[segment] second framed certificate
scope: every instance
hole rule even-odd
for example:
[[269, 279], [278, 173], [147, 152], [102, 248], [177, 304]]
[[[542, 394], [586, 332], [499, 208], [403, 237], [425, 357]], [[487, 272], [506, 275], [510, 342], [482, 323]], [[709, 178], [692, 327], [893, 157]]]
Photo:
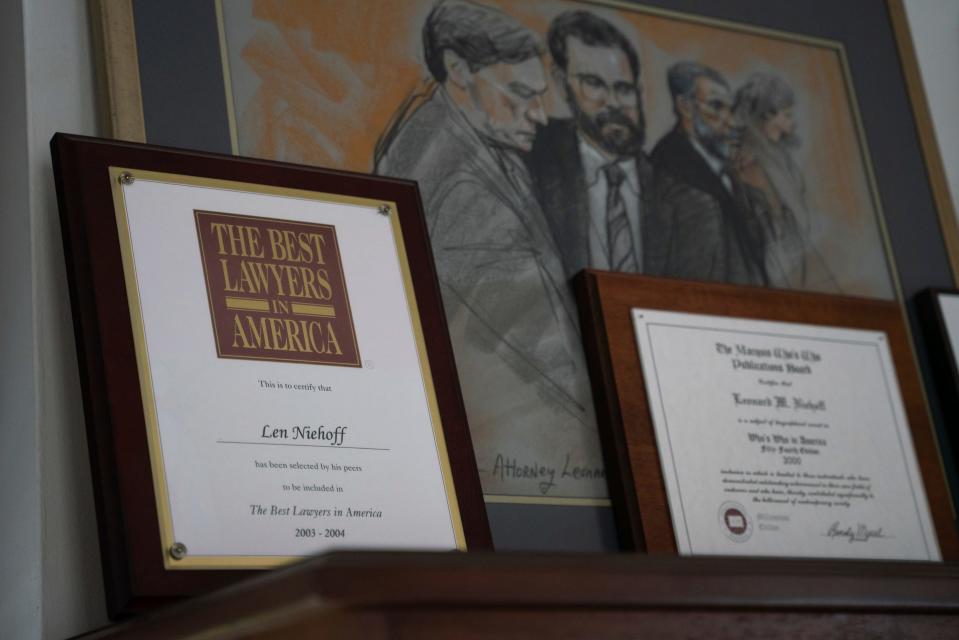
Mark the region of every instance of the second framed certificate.
[[625, 541], [654, 553], [934, 560], [957, 557], [959, 547], [932, 430], [900, 310], [895, 304], [871, 300], [642, 277], [591, 271], [581, 274], [584, 332], [603, 412], [601, 417], [612, 470], [611, 491], [616, 496]]
[[75, 315], [109, 600], [113, 612], [128, 610], [149, 599], [196, 594], [236, 579], [244, 570], [274, 567], [316, 552], [339, 547], [447, 550], [490, 547], [489, 532], [416, 188], [412, 183], [293, 166], [57, 135], [53, 144]]

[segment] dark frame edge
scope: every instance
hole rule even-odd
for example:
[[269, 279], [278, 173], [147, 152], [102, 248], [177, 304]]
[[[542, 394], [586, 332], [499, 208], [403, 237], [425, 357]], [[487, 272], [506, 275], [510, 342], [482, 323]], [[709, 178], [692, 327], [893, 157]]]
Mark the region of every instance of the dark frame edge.
[[128, 550], [122, 515], [123, 511], [116, 468], [106, 462], [115, 459], [116, 453], [111, 430], [96, 425], [111, 423], [108, 399], [101, 391], [106, 388], [100, 336], [96, 319], [96, 305], [89, 260], [89, 246], [82, 221], [82, 209], [74, 202], [79, 192], [64, 167], [75, 161], [75, 136], [58, 132], [51, 138], [50, 145], [60, 221], [78, 364], [88, 451], [90, 462], [101, 559], [108, 616], [113, 620], [128, 612], [134, 599], [132, 579], [122, 559]]
[[595, 273], [590, 269], [584, 269], [573, 278], [573, 285], [578, 304], [581, 334], [588, 368], [600, 441], [607, 473], [607, 484], [613, 506], [613, 514], [620, 543], [624, 550], [646, 552], [647, 548], [638, 499], [628, 457], [618, 391], [613, 374], [609, 345]]
[[[959, 295], [959, 289], [926, 288], [914, 296], [914, 304], [921, 331], [925, 344], [933, 384], [937, 394], [944, 424], [943, 433], [947, 441], [939, 445], [950, 447], [954, 452], [959, 444], [959, 377], [959, 364], [956, 353], [952, 346], [939, 299], [941, 295]], [[956, 521], [955, 509], [952, 515]]]

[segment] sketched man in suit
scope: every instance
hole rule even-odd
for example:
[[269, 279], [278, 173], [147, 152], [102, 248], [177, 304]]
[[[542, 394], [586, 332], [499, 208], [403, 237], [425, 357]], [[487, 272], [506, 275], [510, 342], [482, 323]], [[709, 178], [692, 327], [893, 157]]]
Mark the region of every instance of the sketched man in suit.
[[[538, 37], [499, 10], [468, 2], [439, 2], [429, 15], [423, 28], [424, 58], [437, 86], [430, 96], [383, 137], [375, 172], [419, 181], [446, 313], [474, 441], [547, 442], [557, 447], [559, 456], [592, 445], [598, 454], [589, 383], [579, 335], [575, 304], [546, 220], [535, 198], [521, 155], [531, 149], [537, 124], [546, 123], [543, 96], [548, 87]], [[482, 459], [487, 450], [478, 446], [479, 467], [496, 470], [495, 459]], [[536, 435], [522, 438], [497, 436], [497, 429]], [[539, 455], [533, 443], [528, 451], [510, 450], [509, 455]]]
[[656, 272], [661, 268], [648, 261], [657, 254], [645, 245], [654, 239], [648, 228], [653, 214], [653, 168], [643, 149], [645, 122], [639, 86], [640, 64], [636, 50], [627, 37], [607, 21], [587, 11], [568, 11], [555, 18], [549, 27], [548, 40], [557, 85], [561, 87], [573, 115], [573, 119], [551, 119], [538, 135], [528, 162], [536, 190], [561, 253], [568, 278], [585, 267], [631, 272]]
[[814, 215], [810, 209], [805, 178], [794, 154], [800, 143], [794, 111], [797, 101], [797, 94], [783, 78], [775, 74], [758, 72], [751, 75], [736, 93], [734, 110], [744, 125], [743, 143], [737, 155], [737, 173], [744, 184], [750, 185], [761, 199], [763, 213], [760, 218], [765, 232], [766, 243], [765, 264], [770, 286], [833, 293], [840, 293], [841, 289], [826, 262], [813, 241]]
[[765, 268], [765, 252], [763, 231], [756, 211], [756, 201], [733, 170], [732, 162], [741, 140], [741, 124], [733, 112], [733, 100], [728, 83], [718, 71], [700, 63], [685, 61], [672, 65], [667, 71], [667, 80], [677, 119], [676, 127], [656, 144], [651, 155], [660, 181], [659, 213], [668, 223], [668, 234], [659, 248], [665, 251], [664, 275], [691, 279], [712, 280], [741, 284], [767, 285], [769, 280]]

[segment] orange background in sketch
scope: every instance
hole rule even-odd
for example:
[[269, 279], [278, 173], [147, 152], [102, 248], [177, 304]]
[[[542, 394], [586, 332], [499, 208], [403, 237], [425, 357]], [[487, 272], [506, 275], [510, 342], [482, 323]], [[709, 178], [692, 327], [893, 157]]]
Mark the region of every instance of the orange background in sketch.
[[[410, 95], [427, 87], [428, 73], [422, 62], [421, 27], [433, 1], [366, 0], [352, 3], [297, 0], [255, 0], [252, 15], [264, 25], [248, 43], [227, 43], [230, 47], [242, 46], [241, 57], [262, 82], [250, 104], [236, 106], [241, 154], [370, 172], [374, 146], [401, 103]], [[820, 248], [833, 265], [845, 268], [844, 285], [849, 292], [893, 298], [874, 205], [838, 50], [767, 34], [760, 35], [687, 20], [679, 14], [664, 16], [576, 2], [512, 2], [489, 0], [543, 35], [553, 16], [567, 9], [588, 9], [612, 21], [627, 34], [638, 48], [648, 125], [647, 150], [674, 124], [665, 78], [668, 65], [682, 58], [704, 62], [724, 73], [734, 91], [755, 70], [771, 71], [782, 76], [796, 89], [799, 133], [803, 143], [796, 155], [809, 187], [809, 207], [840, 226], [826, 234]], [[561, 97], [554, 91], [550, 103], [555, 115], [565, 115]], [[849, 252], [851, 241], [859, 248]]]

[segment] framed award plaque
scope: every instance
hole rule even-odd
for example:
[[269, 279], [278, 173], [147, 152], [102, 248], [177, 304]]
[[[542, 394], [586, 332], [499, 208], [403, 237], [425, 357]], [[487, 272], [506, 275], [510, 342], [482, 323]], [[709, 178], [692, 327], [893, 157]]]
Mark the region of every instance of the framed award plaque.
[[959, 546], [938, 452], [903, 318], [896, 302], [617, 274], [589, 270], [580, 274], [578, 282], [585, 340], [591, 368], [621, 537], [627, 544], [652, 552], [691, 555], [739, 555], [936, 561], [959, 558]]
[[489, 531], [416, 185], [407, 181], [57, 134], [51, 141], [73, 307], [110, 615], [214, 589], [261, 569], [277, 567], [317, 552], [339, 548], [461, 550], [491, 548]]

